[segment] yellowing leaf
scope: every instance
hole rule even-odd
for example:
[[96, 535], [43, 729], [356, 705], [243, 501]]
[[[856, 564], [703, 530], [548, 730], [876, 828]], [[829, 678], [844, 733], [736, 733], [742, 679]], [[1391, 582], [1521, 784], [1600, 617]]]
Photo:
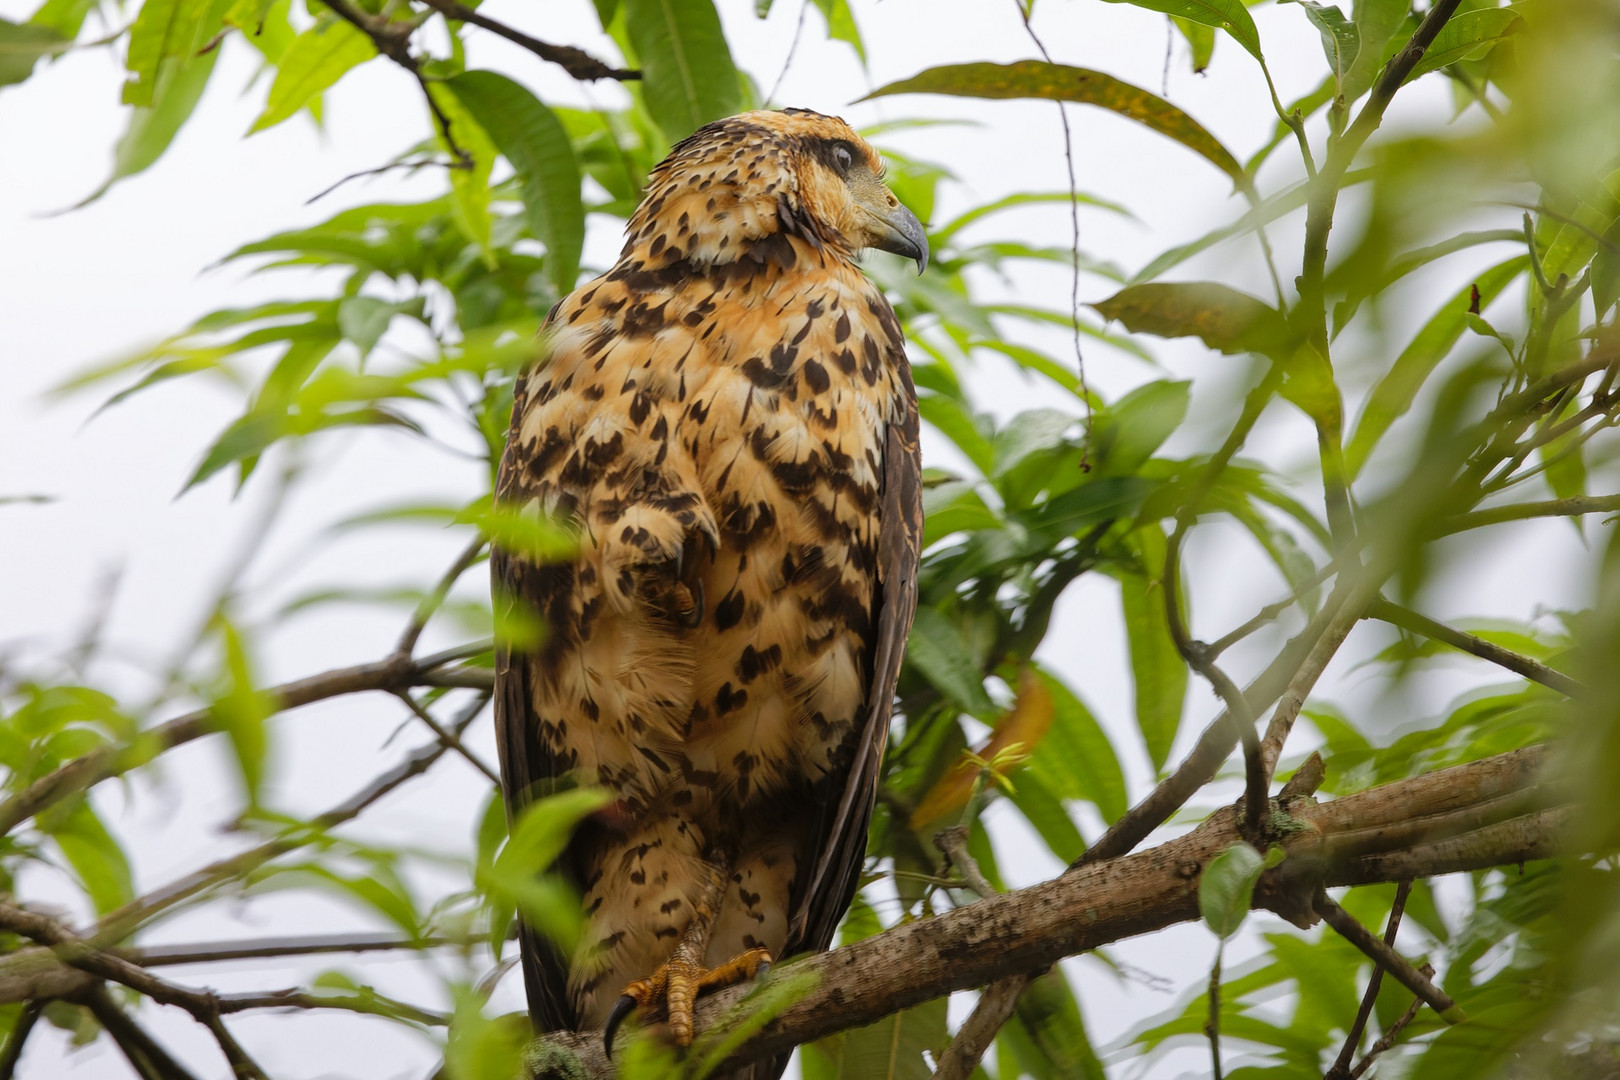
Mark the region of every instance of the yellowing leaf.
[[990, 736], [983, 744], [941, 777], [919, 802], [907, 823], [913, 831], [919, 831], [961, 810], [971, 797], [982, 766], [978, 762], [993, 762], [1008, 749], [1021, 745], [1026, 755], [1038, 747], [1052, 724], [1054, 712], [1050, 693], [1044, 681], [1027, 669], [1021, 676], [1017, 698], [1012, 708], [1001, 717]]

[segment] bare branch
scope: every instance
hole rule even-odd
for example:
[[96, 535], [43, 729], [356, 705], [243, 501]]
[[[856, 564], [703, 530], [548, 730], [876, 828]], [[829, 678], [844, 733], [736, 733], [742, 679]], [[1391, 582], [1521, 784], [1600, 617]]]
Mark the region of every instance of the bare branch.
[[[1375, 963], [1356, 1016], [1347, 1034], [1335, 1063], [1324, 1076], [1324, 1080], [1349, 1080], [1351, 1066], [1375, 1004], [1385, 968]], [[1406, 903], [1411, 891], [1412, 883], [1411, 879], [1400, 882], [1389, 914], [1383, 939], [1385, 944], [1393, 948]]]
[[[312, 828], [279, 836], [246, 851], [221, 859], [105, 915], [96, 926], [92, 941], [99, 947], [111, 946], [127, 937], [133, 930], [160, 913], [223, 882], [237, 879], [268, 861], [313, 841], [323, 832], [356, 817], [368, 807], [403, 784], [426, 772], [448, 749], [440, 742], [421, 748], [346, 801], [312, 820]], [[458, 733], [481, 711], [488, 698], [480, 697], [467, 707], [452, 729]]]
[[1374, 600], [1368, 611], [1368, 616], [1446, 644], [1496, 664], [1569, 697], [1583, 697], [1586, 690], [1578, 681], [1546, 665], [1471, 634], [1456, 629], [1380, 597]]
[[454, 751], [497, 786], [501, 784], [500, 776], [467, 748], [455, 734], [445, 728], [407, 691], [399, 691], [396, 695], [435, 735], [443, 746]]
[[1465, 1015], [1452, 999], [1437, 987], [1389, 944], [1372, 934], [1358, 921], [1323, 892], [1319, 892], [1314, 901], [1315, 909], [1329, 925], [1430, 1006], [1450, 1025], [1465, 1020]]
[[192, 1074], [176, 1061], [119, 1007], [101, 982], [93, 982], [79, 997], [108, 1033], [137, 1074], [144, 1080], [195, 1080]]
[[560, 66], [572, 77], [581, 81], [594, 81], [602, 79], [629, 81], [642, 79], [641, 71], [614, 68], [576, 47], [554, 45], [538, 40], [452, 0], [422, 0], [425, 4], [448, 18], [469, 23], [496, 34], [524, 48], [542, 59]]
[[1487, 508], [1460, 515], [1443, 523], [1442, 530], [1446, 535], [1497, 524], [1547, 517], [1575, 517], [1590, 514], [1620, 512], [1620, 495], [1587, 496], [1522, 503]]
[[427, 623], [443, 604], [450, 591], [463, 574], [475, 564], [487, 544], [486, 538], [480, 535], [462, 552], [441, 577], [430, 594], [425, 597], [412, 616], [395, 648], [395, 654], [406, 657], [412, 656]]
[[[26, 819], [73, 794], [146, 763], [162, 752], [217, 731], [212, 708], [201, 708], [170, 720], [140, 734], [132, 745], [103, 747], [78, 757], [29, 785], [26, 789], [0, 803], [0, 834], [8, 833]], [[337, 669], [262, 691], [272, 712], [283, 712], [322, 700], [367, 691], [393, 691], [424, 684], [430, 675], [444, 665], [488, 649], [489, 642], [480, 642], [414, 661], [394, 657], [378, 662]]]
[[160, 946], [115, 950], [117, 954], [143, 967], [156, 967], [334, 953], [362, 953], [437, 948], [449, 946], [466, 946], [487, 941], [486, 937], [471, 938], [436, 936], [412, 939], [389, 933], [355, 933], [252, 939], [239, 941]]
[[[1031, 974], [1021, 973], [1001, 978], [983, 989], [973, 1011], [957, 1032], [937, 1064], [933, 1080], [968, 1080], [996, 1035], [1013, 1015], [1020, 997], [1031, 981]], [[935, 834], [934, 844], [962, 876], [970, 888], [982, 899], [996, 894], [996, 890], [984, 876], [976, 861], [967, 850], [968, 831], [966, 826], [957, 825]]]
[[[1380, 1038], [1371, 1046], [1363, 1057], [1349, 1073], [1350, 1080], [1356, 1080], [1366, 1072], [1380, 1054], [1392, 1047], [1400, 1032], [1414, 1020], [1423, 1003], [1422, 999], [1416, 997], [1413, 1002]], [[1425, 963], [1418, 969], [1426, 978], [1432, 978], [1435, 972], [1429, 964]]]

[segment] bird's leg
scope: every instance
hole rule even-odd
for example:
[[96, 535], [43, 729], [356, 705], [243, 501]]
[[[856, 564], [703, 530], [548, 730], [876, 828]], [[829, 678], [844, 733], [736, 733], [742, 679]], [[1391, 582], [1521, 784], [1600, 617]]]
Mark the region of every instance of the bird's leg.
[[693, 916], [669, 958], [646, 978], [628, 984], [606, 1021], [603, 1034], [607, 1052], [611, 1057], [614, 1034], [623, 1019], [635, 1009], [655, 1014], [661, 1001], [673, 1042], [680, 1047], [690, 1046], [693, 1038], [693, 1014], [697, 995], [765, 975], [772, 963], [772, 956], [766, 948], [751, 948], [711, 970], [702, 967], [712, 927], [724, 893], [727, 877], [725, 873], [715, 873], [695, 902]]

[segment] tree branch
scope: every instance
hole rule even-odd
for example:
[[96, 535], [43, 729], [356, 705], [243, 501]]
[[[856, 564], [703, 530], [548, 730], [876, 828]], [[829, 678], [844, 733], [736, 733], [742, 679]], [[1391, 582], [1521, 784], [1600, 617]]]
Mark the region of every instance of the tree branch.
[[578, 47], [554, 45], [538, 40], [452, 0], [422, 0], [426, 5], [448, 18], [469, 23], [496, 34], [520, 46], [542, 59], [560, 66], [572, 77], [581, 81], [608, 79], [623, 81], [639, 80], [643, 77], [640, 71], [611, 67]]
[[1455, 1024], [1466, 1018], [1459, 1006], [1390, 945], [1372, 934], [1358, 921], [1324, 893], [1319, 891], [1314, 902], [1315, 910], [1334, 930], [1353, 944], [1376, 963], [1380, 969], [1389, 971], [1394, 977], [1432, 1008], [1449, 1024]]
[[1576, 680], [1546, 665], [1476, 636], [1453, 628], [1414, 611], [1379, 597], [1374, 600], [1368, 611], [1367, 616], [1443, 643], [1491, 662], [1566, 696], [1574, 698], [1585, 696], [1585, 688]]
[[[1199, 917], [1198, 886], [1202, 870], [1215, 855], [1240, 838], [1238, 814], [1227, 806], [1190, 833], [1145, 852], [1070, 870], [1054, 880], [891, 929], [854, 945], [795, 961], [780, 972], [798, 971], [813, 979], [814, 989], [762, 1026], [727, 1063], [732, 1066], [782, 1053], [799, 1044], [863, 1024], [957, 990], [978, 988], [1013, 973], [1043, 969], [1064, 957]], [[1300, 798], [1286, 807], [1299, 826], [1280, 840], [1289, 858], [1262, 877], [1254, 903], [1291, 919], [1314, 918], [1313, 901], [1319, 888], [1510, 864], [1554, 854], [1567, 819], [1566, 810], [1542, 812], [1421, 846], [1432, 865], [1413, 870], [1407, 850], [1376, 851], [1340, 860], [1332, 855], [1331, 841], [1338, 832], [1361, 832], [1413, 818], [1442, 819], [1476, 805], [1535, 788], [1542, 751], [1530, 749], [1464, 765], [1321, 804]], [[599, 1079], [615, 1075], [602, 1051], [600, 1033], [548, 1035], [546, 1042], [578, 1055], [583, 1076]], [[752, 990], [742, 986], [700, 1000], [698, 1025], [711, 1029]], [[1379, 859], [1399, 874], [1375, 874]]]
[[[1375, 963], [1357, 1013], [1334, 1064], [1324, 1076], [1324, 1080], [1349, 1080], [1355, 1052], [1359, 1046], [1374, 1007], [1381, 984], [1384, 968]], [[1406, 903], [1411, 891], [1412, 883], [1411, 879], [1400, 882], [1389, 914], [1383, 939], [1385, 944], [1393, 948]]]
[[[131, 745], [102, 747], [73, 759], [0, 804], [0, 834], [8, 833], [20, 823], [69, 796], [149, 762], [163, 752], [217, 731], [212, 708], [202, 708], [182, 715], [141, 733]], [[488, 643], [477, 643], [415, 661], [395, 656], [378, 662], [338, 669], [264, 690], [271, 712], [283, 712], [326, 699], [367, 691], [393, 692], [425, 683], [440, 667], [489, 648]]]

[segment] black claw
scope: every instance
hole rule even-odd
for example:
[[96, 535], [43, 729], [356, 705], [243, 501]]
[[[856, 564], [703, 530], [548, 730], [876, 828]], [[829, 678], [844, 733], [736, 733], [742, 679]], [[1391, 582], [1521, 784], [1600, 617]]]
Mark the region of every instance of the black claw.
[[769, 961], [762, 961], [758, 966], [754, 976], [755, 983], [765, 980], [769, 973], [773, 964]]
[[608, 1022], [603, 1027], [603, 1045], [608, 1051], [608, 1059], [612, 1062], [612, 1037], [619, 1028], [620, 1023], [624, 1023], [624, 1018], [635, 1012], [635, 997], [630, 997], [630, 994], [622, 994], [612, 1007], [612, 1011], [608, 1015]]
[[618, 1000], [609, 1015], [604, 1027], [604, 1043], [607, 1056], [611, 1060], [613, 1048], [614, 1036], [625, 1017], [636, 1009], [636, 1000], [629, 995], [622, 995]]

